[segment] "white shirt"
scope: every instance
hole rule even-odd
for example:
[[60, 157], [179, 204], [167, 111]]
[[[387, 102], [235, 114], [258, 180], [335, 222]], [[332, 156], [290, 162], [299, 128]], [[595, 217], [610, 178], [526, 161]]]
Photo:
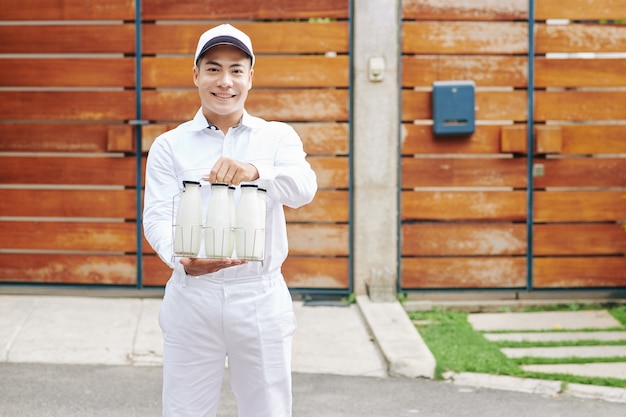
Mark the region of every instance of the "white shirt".
[[[183, 189], [182, 181], [201, 181], [201, 177], [208, 174], [215, 163], [222, 156], [252, 164], [257, 168], [259, 175], [258, 183], [267, 189], [267, 214], [265, 255], [263, 262], [250, 262], [246, 264], [224, 269], [209, 275], [224, 278], [236, 278], [263, 275], [279, 271], [288, 253], [286, 226], [283, 205], [296, 208], [311, 202], [317, 190], [316, 176], [306, 159], [301, 140], [291, 126], [281, 122], [270, 122], [249, 115], [245, 110], [239, 125], [229, 129], [226, 135], [221, 131], [211, 129], [200, 108], [193, 119], [159, 136], [151, 146], [147, 160], [144, 201], [143, 224], [145, 237], [162, 260], [178, 273], [184, 274], [184, 269], [177, 258], [173, 258], [172, 231], [174, 199]], [[205, 181], [201, 189], [204, 217], [211, 188]], [[239, 198], [241, 188], [237, 187], [235, 199]]]

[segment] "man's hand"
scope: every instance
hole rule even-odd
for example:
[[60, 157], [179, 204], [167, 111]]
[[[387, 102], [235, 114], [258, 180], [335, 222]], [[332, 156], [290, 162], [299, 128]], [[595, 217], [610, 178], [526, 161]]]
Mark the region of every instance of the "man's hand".
[[251, 164], [238, 161], [224, 157], [220, 157], [208, 175], [204, 175], [202, 179], [211, 183], [219, 182], [234, 185], [238, 185], [242, 182], [248, 182], [253, 181], [259, 178], [259, 173], [255, 166]]
[[200, 258], [190, 258], [184, 257], [179, 260], [188, 275], [195, 276], [216, 272], [222, 269], [248, 263], [244, 260], [228, 259], [219, 260]]

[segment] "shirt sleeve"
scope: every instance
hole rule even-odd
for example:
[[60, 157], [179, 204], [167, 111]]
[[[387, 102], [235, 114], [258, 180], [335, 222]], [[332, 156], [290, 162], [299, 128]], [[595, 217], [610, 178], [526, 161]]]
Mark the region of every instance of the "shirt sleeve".
[[[268, 198], [291, 208], [298, 208], [311, 202], [317, 190], [317, 182], [316, 175], [307, 161], [301, 139], [292, 127], [284, 123], [273, 123], [272, 135], [277, 135], [278, 142], [274, 158], [273, 165], [265, 164], [256, 165], [260, 181], [272, 184], [268, 188]], [[277, 125], [282, 128], [276, 129]]]

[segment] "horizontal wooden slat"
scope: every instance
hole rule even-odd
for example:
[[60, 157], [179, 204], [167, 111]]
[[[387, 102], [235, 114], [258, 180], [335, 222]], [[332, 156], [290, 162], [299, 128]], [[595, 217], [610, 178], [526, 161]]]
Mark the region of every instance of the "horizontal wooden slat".
[[624, 52], [626, 49], [626, 25], [590, 24], [586, 23], [584, 24], [554, 25], [540, 24], [536, 24], [536, 33], [535, 52], [541, 54], [552, 52]]
[[481, 257], [479, 258], [402, 258], [401, 268], [402, 287], [407, 289], [482, 288], [520, 288], [526, 286], [526, 257], [495, 257], [489, 258]]
[[626, 257], [561, 257], [557, 258], [535, 258], [533, 262], [533, 283], [536, 288], [591, 288], [626, 287]]
[[[250, 91], [246, 106], [247, 110], [252, 114], [270, 120], [295, 121], [348, 121], [349, 90], [318, 89], [306, 90], [301, 89], [287, 90], [274, 90], [254, 89]], [[197, 90], [189, 91], [146, 91], [142, 92], [143, 108], [143, 118], [158, 121], [181, 121], [190, 119], [200, 106]]]
[[19, 221], [21, 222], [0, 221], [0, 247], [4, 249], [21, 250], [44, 250], [106, 252], [136, 252], [136, 223], [88, 223]]
[[535, 121], [556, 120], [580, 121], [593, 120], [622, 120], [626, 119], [626, 91], [537, 91], [535, 94]]
[[0, 183], [7, 184], [44, 184], [101, 185], [117, 185], [136, 186], [135, 157], [120, 158], [116, 157], [81, 157], [77, 158], [65, 157], [27, 157], [5, 156], [0, 158]]
[[33, 53], [37, 54], [52, 53], [133, 53], [135, 49], [135, 25], [131, 23], [119, 24], [98, 24], [44, 25], [39, 26], [31, 25], [0, 25], [0, 39], [10, 39], [10, 42], [0, 42], [0, 53]]
[[347, 157], [309, 157], [308, 161], [315, 172], [317, 176], [318, 189], [347, 189], [349, 186], [349, 161]]
[[127, 129], [127, 133], [134, 140], [134, 126], [123, 124], [103, 124], [91, 123], [87, 124], [59, 123], [39, 123], [35, 126], [30, 123], [0, 123], [0, 151], [5, 152], [65, 152], [104, 153], [109, 151], [108, 140], [111, 129]]
[[535, 18], [539, 20], [554, 19], [554, 18], [578, 20], [613, 19], [622, 19], [626, 18], [626, 0], [605, 0], [601, 1], [593, 0], [568, 0], [566, 5], [560, 0], [542, 0], [536, 2]]
[[172, 269], [167, 265], [156, 255], [150, 255], [142, 257], [142, 284], [145, 286], [165, 286], [172, 273]]
[[73, 58], [37, 59], [29, 58], [27, 59], [2, 59], [0, 67], [0, 85], [16, 87], [134, 87], [135, 83], [134, 70], [134, 58]]
[[282, 272], [289, 287], [294, 288], [341, 289], [347, 289], [349, 284], [349, 258], [317, 257], [302, 257], [290, 256], [285, 261], [282, 268]]
[[403, 19], [430, 20], [484, 20], [488, 21], [499, 20], [523, 20], [528, 18], [528, 4], [526, 0], [508, 0], [505, 2], [495, 2], [491, 0], [473, 0], [469, 2], [460, 2], [452, 0], [403, 0], [401, 3]]
[[148, 20], [169, 19], [196, 19], [201, 15], [205, 19], [293, 19], [317, 17], [325, 18], [347, 18], [349, 14], [349, 2], [345, 0], [340, 1], [332, 0], [319, 0], [303, 2], [294, 2], [290, 0], [274, 0], [262, 2], [234, 2], [227, 0], [213, 0], [209, 8], [201, 1], [190, 1], [182, 2], [175, 0], [144, 0], [142, 4], [143, 18]]
[[458, 158], [409, 158], [401, 159], [402, 188], [429, 187], [473, 186], [480, 187], [510, 187], [521, 188], [526, 187], [526, 158], [505, 158], [507, 159], [479, 158], [464, 159]]
[[626, 254], [626, 234], [621, 225], [615, 224], [544, 224], [534, 226], [533, 235], [534, 239], [533, 250], [534, 254], [539, 256], [552, 255], [605, 255]]
[[534, 186], [538, 188], [553, 187], [621, 187], [626, 186], [626, 158], [577, 158], [575, 159], [568, 158], [564, 159], [554, 159], [536, 160], [536, 162], [544, 165], [544, 176], [534, 178]]
[[305, 152], [311, 155], [349, 155], [349, 127], [348, 123], [291, 123], [292, 126], [300, 136], [303, 142]]
[[116, 20], [132, 20], [135, 16], [135, 0], [91, 0], [87, 2], [83, 0], [65, 0], [61, 2], [57, 0], [30, 0], [27, 2], [14, 1], [5, 1], [0, 11], [0, 20]]
[[0, 216], [64, 217], [108, 218], [136, 219], [136, 190], [43, 190], [21, 189], [0, 189]]
[[505, 192], [496, 191], [484, 192], [486, 191], [456, 192], [404, 191], [401, 195], [401, 217], [403, 221], [414, 220], [438, 220], [451, 221], [472, 220], [495, 221], [524, 221], [526, 217], [526, 192], [522, 191]]
[[432, 126], [422, 125], [418, 125], [411, 123], [404, 123], [402, 126], [402, 155], [423, 154], [499, 154], [501, 148], [500, 139], [502, 126], [492, 125], [485, 126], [481, 125], [477, 126], [475, 131], [472, 135], [459, 137], [460, 136], [438, 137], [434, 135]]
[[403, 22], [402, 29], [402, 51], [406, 54], [502, 54], [508, 55], [528, 53], [528, 24], [521, 22], [443, 22], [427, 21], [425, 22]]
[[[349, 49], [349, 25], [347, 21], [337, 21], [326, 23], [288, 22], [238, 22], [233, 25], [248, 34], [252, 41], [255, 55], [270, 54], [299, 54], [332, 52], [347, 53]], [[204, 32], [219, 23], [218, 22], [207, 24], [190, 23], [186, 24], [175, 23], [169, 24], [143, 24], [142, 29], [142, 50], [144, 54], [188, 54], [190, 66], [193, 65], [193, 56], [199, 37]], [[206, 6], [201, 14], [206, 17]]]
[[287, 228], [289, 244], [289, 255], [322, 256], [349, 256], [349, 226], [345, 224], [296, 224], [290, 223]]
[[46, 254], [0, 254], [0, 282], [78, 284], [136, 285], [136, 258], [131, 255], [96, 255]]
[[526, 251], [526, 226], [522, 224], [493, 224], [487, 223], [473, 224], [445, 224], [420, 223], [416, 224], [403, 224], [402, 229], [402, 256], [461, 256], [484, 255], [524, 255]]
[[615, 191], [565, 191], [561, 192], [554, 191], [550, 192], [534, 192], [534, 222], [614, 222], [626, 219], [626, 205], [622, 197], [625, 192]]
[[285, 213], [287, 221], [292, 222], [342, 222], [347, 223], [349, 220], [349, 196], [348, 191], [335, 191], [319, 190], [313, 201], [309, 204], [294, 210], [285, 206]]
[[[481, 120], [502, 120], [525, 121], [527, 109], [526, 100], [526, 91], [483, 91], [477, 92], [475, 96], [476, 104], [476, 119]], [[432, 95], [430, 92], [407, 90], [402, 90], [402, 121], [432, 119]]]
[[535, 71], [535, 86], [540, 87], [619, 87], [626, 85], [626, 59], [557, 59], [537, 58], [534, 63]]
[[[255, 88], [279, 87], [297, 88], [310, 87], [342, 87], [347, 88], [349, 84], [349, 64], [347, 56], [326, 57], [322, 55], [316, 56], [259, 56], [255, 63], [253, 83]], [[142, 61], [142, 77], [143, 87], [193, 87], [192, 68], [192, 57], [186, 58], [145, 57]]]
[[422, 55], [404, 56], [402, 60], [402, 83], [403, 87], [430, 86], [436, 81], [447, 80], [472, 80], [478, 86], [502, 86], [527, 87], [528, 62], [526, 57], [499, 56], [435, 55], [426, 56]]
[[131, 91], [26, 91], [19, 92], [15, 91], [0, 91], [0, 119], [25, 120], [57, 120], [108, 121], [131, 120], [135, 118], [135, 93]]

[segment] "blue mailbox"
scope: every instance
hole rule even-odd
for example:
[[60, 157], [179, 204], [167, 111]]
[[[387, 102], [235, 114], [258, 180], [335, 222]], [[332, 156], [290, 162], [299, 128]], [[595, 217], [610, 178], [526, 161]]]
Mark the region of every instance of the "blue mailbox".
[[469, 135], [475, 131], [475, 83], [472, 81], [437, 81], [433, 83], [432, 103], [433, 107], [433, 130], [436, 135]]

